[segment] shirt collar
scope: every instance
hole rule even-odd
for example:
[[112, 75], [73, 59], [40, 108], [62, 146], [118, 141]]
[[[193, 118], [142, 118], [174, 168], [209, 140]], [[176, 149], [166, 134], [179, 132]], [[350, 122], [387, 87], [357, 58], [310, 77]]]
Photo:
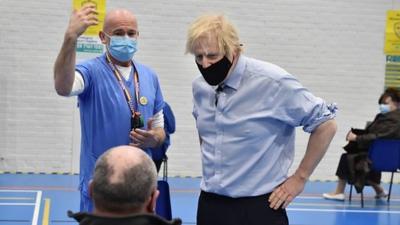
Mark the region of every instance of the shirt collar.
[[224, 85], [236, 90], [237, 90], [240, 84], [242, 77], [243, 73], [244, 75], [245, 65], [245, 61], [244, 57], [240, 54], [239, 53], [239, 57], [233, 69], [229, 75], [227, 79], [224, 83]]

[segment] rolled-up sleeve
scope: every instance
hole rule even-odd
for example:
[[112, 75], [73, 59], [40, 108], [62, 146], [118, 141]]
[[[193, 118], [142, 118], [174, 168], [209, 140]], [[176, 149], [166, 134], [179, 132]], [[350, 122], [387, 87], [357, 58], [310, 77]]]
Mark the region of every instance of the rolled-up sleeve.
[[321, 124], [326, 121], [335, 118], [337, 109], [336, 103], [332, 103], [328, 104], [324, 101], [323, 104], [317, 106], [315, 111], [317, 112], [315, 113], [311, 113], [313, 114], [308, 117], [310, 119], [303, 126], [303, 130], [310, 133]]
[[314, 96], [309, 90], [302, 86], [296, 78], [290, 75], [280, 80], [280, 85], [278, 98], [280, 98], [279, 105], [280, 112], [282, 116], [282, 119], [293, 126], [302, 126], [304, 131], [310, 133], [322, 123], [331, 119], [335, 118], [337, 109], [337, 107], [335, 103], [328, 104], [321, 98]]

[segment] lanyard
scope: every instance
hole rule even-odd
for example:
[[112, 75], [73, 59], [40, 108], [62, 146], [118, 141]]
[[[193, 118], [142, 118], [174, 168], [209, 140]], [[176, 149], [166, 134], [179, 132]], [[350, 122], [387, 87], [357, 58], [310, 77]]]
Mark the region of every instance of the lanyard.
[[[128, 89], [125, 84], [119, 71], [116, 67], [112, 62], [107, 53], [106, 52], [106, 57], [107, 61], [112, 69], [115, 76], [119, 83], [121, 88], [124, 93], [126, 100], [131, 111], [133, 117], [135, 114], [135, 112], [134, 107], [132, 102], [132, 98]], [[134, 77], [135, 93], [136, 103], [137, 109], [138, 111], [139, 93], [139, 83], [137, 71], [133, 63], [132, 64], [132, 68], [134, 71]]]

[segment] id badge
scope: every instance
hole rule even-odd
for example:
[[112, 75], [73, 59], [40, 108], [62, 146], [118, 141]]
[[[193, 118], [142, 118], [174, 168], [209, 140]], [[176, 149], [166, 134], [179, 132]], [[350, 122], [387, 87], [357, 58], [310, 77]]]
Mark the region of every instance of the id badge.
[[140, 113], [141, 112], [135, 112], [133, 116], [131, 118], [131, 129], [143, 128], [144, 126], [144, 122], [143, 118]]

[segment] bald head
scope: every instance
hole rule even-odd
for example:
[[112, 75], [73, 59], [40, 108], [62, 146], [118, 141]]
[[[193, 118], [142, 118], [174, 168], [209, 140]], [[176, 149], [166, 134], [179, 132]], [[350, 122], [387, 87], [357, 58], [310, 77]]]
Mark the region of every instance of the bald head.
[[157, 174], [155, 166], [151, 158], [141, 149], [130, 146], [118, 146], [107, 151], [100, 157], [96, 163], [92, 184], [92, 196], [94, 203], [95, 211], [119, 214], [141, 212], [146, 212], [146, 206], [157, 187]]
[[106, 14], [103, 27], [103, 31], [109, 34], [112, 34], [114, 30], [119, 29], [133, 29], [137, 31], [138, 31], [138, 27], [137, 20], [134, 14], [128, 10], [124, 9], [113, 9]]
[[144, 161], [148, 160], [148, 156], [140, 149], [134, 147], [128, 146], [119, 146], [108, 151], [104, 156], [107, 163], [110, 168], [113, 172], [109, 178], [110, 183], [119, 183], [123, 182], [124, 178], [123, 176], [125, 171], [127, 171], [131, 168], [142, 163]]

